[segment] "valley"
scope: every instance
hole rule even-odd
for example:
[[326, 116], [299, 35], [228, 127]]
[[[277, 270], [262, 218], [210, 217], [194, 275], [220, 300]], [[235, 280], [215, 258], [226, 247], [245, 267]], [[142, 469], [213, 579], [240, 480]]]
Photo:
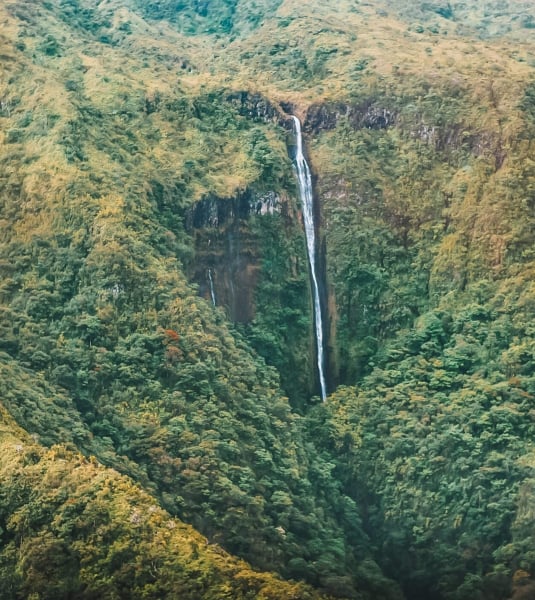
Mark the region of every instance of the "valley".
[[361, 1], [195, 0], [8, 0], [0, 5], [0, 446], [0, 599], [185, 598], [193, 599], [520, 600], [532, 597], [535, 589], [535, 342], [533, 324], [535, 313], [535, 12], [531, 2]]

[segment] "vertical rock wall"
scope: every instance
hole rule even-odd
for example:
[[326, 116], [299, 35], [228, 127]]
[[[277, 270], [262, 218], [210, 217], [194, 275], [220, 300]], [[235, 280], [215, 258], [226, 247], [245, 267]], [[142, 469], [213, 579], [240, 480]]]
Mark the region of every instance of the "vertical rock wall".
[[260, 270], [259, 241], [251, 228], [250, 218], [268, 215], [288, 213], [288, 200], [271, 191], [262, 194], [247, 190], [231, 198], [207, 197], [196, 204], [186, 218], [186, 227], [194, 236], [195, 257], [190, 267], [190, 280], [198, 285], [200, 295], [211, 302], [209, 271], [212, 277], [216, 301], [216, 305], [222, 307], [233, 322], [249, 323], [255, 316], [255, 290]]

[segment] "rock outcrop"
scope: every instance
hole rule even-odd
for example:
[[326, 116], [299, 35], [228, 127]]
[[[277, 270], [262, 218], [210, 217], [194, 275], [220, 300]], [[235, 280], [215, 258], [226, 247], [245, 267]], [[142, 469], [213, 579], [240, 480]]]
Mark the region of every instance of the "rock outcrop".
[[234, 106], [236, 107], [240, 115], [257, 121], [270, 122], [274, 123], [290, 131], [292, 127], [291, 120], [288, 115], [292, 112], [292, 105], [287, 103], [277, 106], [268, 99], [260, 94], [244, 91], [230, 93], [226, 99]]
[[223, 307], [234, 322], [249, 322], [255, 315], [254, 294], [260, 270], [258, 249], [259, 245], [255, 235], [250, 226], [251, 217], [270, 215], [287, 212], [287, 199], [272, 191], [260, 193], [248, 189], [230, 198], [222, 198], [215, 196], [208, 196], [195, 204], [186, 217], [186, 229], [193, 234], [195, 242], [195, 258], [190, 268], [190, 280], [198, 285], [200, 295], [213, 302], [212, 291], [215, 297], [217, 306]]
[[331, 103], [323, 104], [314, 104], [310, 106], [307, 112], [303, 128], [306, 133], [317, 133], [322, 130], [330, 130], [335, 128], [341, 118], [347, 118], [352, 127], [356, 129], [384, 129], [393, 125], [396, 123], [397, 115], [393, 109], [378, 105], [370, 101], [365, 101], [358, 104]]

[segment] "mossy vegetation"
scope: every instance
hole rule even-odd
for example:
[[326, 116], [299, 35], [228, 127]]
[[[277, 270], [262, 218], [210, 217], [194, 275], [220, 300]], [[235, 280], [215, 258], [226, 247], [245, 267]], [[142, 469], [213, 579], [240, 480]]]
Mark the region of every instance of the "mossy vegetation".
[[[521, 598], [534, 588], [533, 459], [534, 179], [533, 5], [519, 0], [498, 4], [469, 2], [292, 2], [161, 2], [53, 0], [41, 3], [17, 2], [0, 6], [0, 270], [0, 370], [1, 376], [0, 541], [1, 598], [320, 598], [471, 600]], [[321, 211], [320, 235], [329, 308], [331, 384], [341, 386], [322, 406], [312, 400], [315, 373], [307, 264], [281, 104], [302, 118]], [[235, 252], [255, 267], [247, 321], [236, 326], [186, 279], [195, 264], [215, 257], [236, 229], [250, 247]], [[227, 229], [214, 220], [212, 237], [192, 231], [188, 221], [197, 202], [240, 198], [251, 191], [283, 199], [276, 210], [258, 211]]]
[[247, 598], [282, 599], [298, 598], [312, 600], [321, 596], [303, 585], [287, 583], [273, 576], [255, 572], [246, 564], [233, 558], [216, 545], [160, 508], [151, 497], [130, 479], [102, 466], [94, 457], [86, 458], [62, 445], [56, 445], [46, 450], [13, 423], [5, 410], [1, 407], [0, 436], [1, 449], [0, 474], [2, 489], [0, 496], [1, 539], [0, 568], [2, 579], [0, 598], [8, 600], [19, 597], [58, 598], [120, 598], [124, 597], [163, 598]]

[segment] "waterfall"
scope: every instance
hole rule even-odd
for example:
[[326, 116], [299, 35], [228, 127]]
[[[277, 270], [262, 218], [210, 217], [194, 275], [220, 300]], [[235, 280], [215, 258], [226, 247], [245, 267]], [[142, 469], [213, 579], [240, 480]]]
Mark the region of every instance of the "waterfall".
[[216, 300], [214, 287], [212, 274], [212, 270], [210, 267], [207, 271], [207, 275], [209, 284], [210, 294], [213, 306], [215, 307], [216, 305]]
[[301, 124], [298, 118], [292, 115], [295, 126], [297, 147], [295, 159], [295, 164], [302, 207], [308, 254], [311, 274], [314, 311], [315, 333], [317, 349], [317, 365], [320, 383], [322, 400], [325, 401], [327, 395], [324, 368], [324, 350], [322, 316], [318, 280], [316, 268], [316, 246], [313, 199], [312, 183], [310, 170], [303, 153], [303, 146], [301, 130]]

